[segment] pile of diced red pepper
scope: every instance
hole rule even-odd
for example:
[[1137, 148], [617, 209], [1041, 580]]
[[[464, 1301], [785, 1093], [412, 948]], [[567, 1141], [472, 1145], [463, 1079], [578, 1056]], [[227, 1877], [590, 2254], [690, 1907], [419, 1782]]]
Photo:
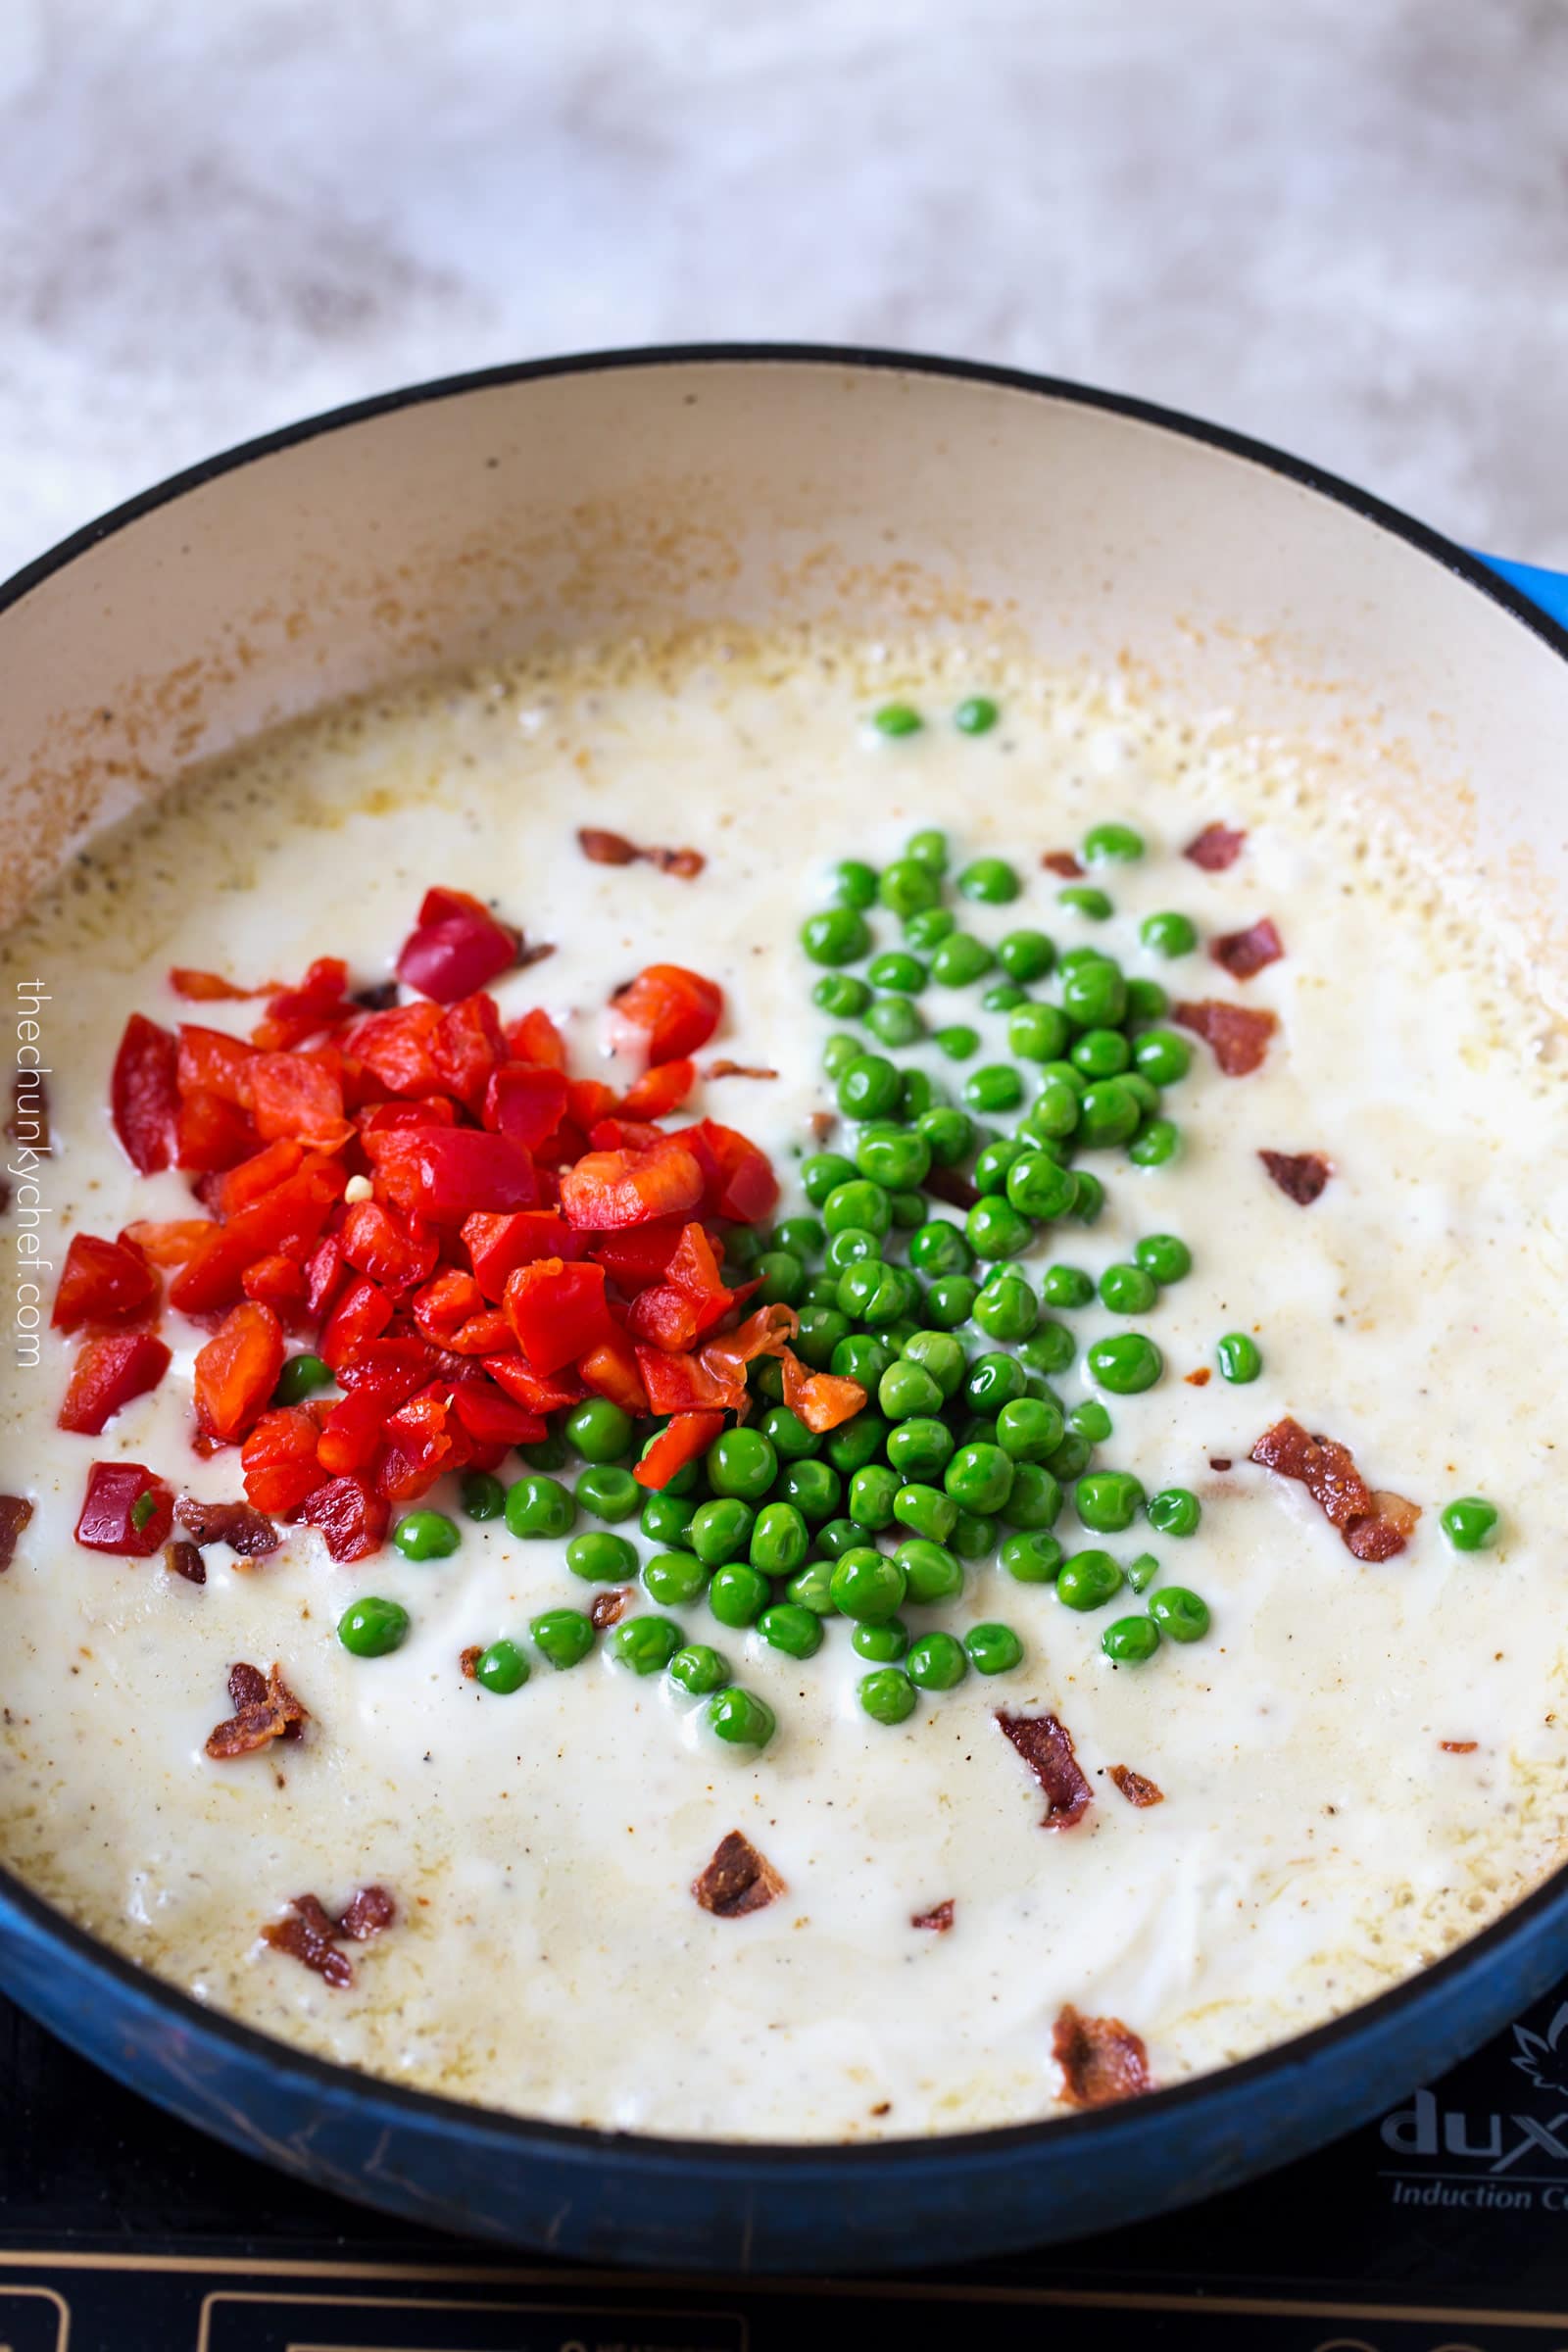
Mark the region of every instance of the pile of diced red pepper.
[[[683, 1104], [724, 1005], [718, 986], [680, 965], [651, 965], [612, 999], [618, 1021], [647, 1038], [648, 1069], [627, 1093], [568, 1075], [563, 1038], [542, 1009], [506, 1024], [485, 985], [519, 962], [520, 938], [466, 893], [430, 890], [396, 967], [414, 1002], [355, 999], [343, 960], [320, 958], [298, 987], [247, 991], [214, 974], [176, 969], [171, 983], [186, 1002], [269, 996], [249, 1040], [191, 1022], [172, 1032], [133, 1012], [114, 1063], [111, 1105], [118, 1136], [138, 1171], [189, 1170], [202, 1214], [73, 1238], [53, 1315], [59, 1329], [83, 1332], [59, 1425], [95, 1436], [129, 1399], [159, 1385], [172, 1357], [157, 1329], [164, 1303], [211, 1327], [194, 1368], [195, 1446], [204, 1453], [238, 1446], [245, 1494], [254, 1510], [318, 1526], [336, 1559], [360, 1558], [383, 1542], [392, 1512], [455, 1470], [497, 1468], [510, 1447], [544, 1440], [550, 1415], [596, 1392], [637, 1415], [672, 1416], [636, 1472], [657, 1488], [712, 1440], [726, 1412], [744, 1410], [746, 1362], [761, 1351], [784, 1357], [787, 1391], [827, 1428], [864, 1401], [858, 1385], [808, 1372], [789, 1349], [794, 1314], [767, 1307], [734, 1328], [750, 1285], [727, 1287], [719, 1268], [723, 1226], [764, 1219], [778, 1197], [769, 1161], [744, 1135], [706, 1118], [671, 1132], [654, 1122]], [[95, 1463], [76, 1538], [91, 1548], [147, 1557], [168, 1539], [174, 1500], [167, 1482], [134, 1463]], [[288, 1336], [307, 1338], [345, 1393], [338, 1400], [273, 1404]]]

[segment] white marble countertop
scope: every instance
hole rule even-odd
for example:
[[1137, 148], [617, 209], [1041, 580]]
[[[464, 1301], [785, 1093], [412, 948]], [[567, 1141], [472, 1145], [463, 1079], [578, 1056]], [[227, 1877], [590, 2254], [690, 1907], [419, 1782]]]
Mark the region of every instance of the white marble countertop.
[[1568, 6], [1538, 0], [0, 0], [0, 575], [102, 509], [181, 465], [291, 417], [398, 383], [514, 358], [609, 344], [739, 337], [869, 341], [991, 358], [1125, 389], [1222, 418], [1347, 472], [1475, 545], [1568, 565], [1568, 483], [1560, 426], [1568, 392]]

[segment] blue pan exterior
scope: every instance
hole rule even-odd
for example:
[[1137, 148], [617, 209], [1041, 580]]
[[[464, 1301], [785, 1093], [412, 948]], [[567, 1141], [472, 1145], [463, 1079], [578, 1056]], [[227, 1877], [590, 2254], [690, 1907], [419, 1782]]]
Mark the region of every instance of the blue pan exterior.
[[[1561, 1872], [1494, 1927], [1420, 1976], [1342, 2019], [1250, 2062], [1114, 2110], [979, 2134], [856, 2147], [794, 2149], [629, 2138], [488, 2114], [325, 2065], [207, 2011], [96, 1943], [0, 1870], [0, 1988], [107, 2072], [189, 2123], [317, 2184], [432, 2227], [499, 2238], [586, 2260], [687, 2271], [839, 2272], [949, 2262], [1058, 2240], [1207, 2195], [1317, 2146], [1443, 2071], [1543, 1994], [1568, 1968], [1568, 1872]], [[493, 371], [394, 395], [286, 430], [178, 477], [86, 530], [0, 589], [0, 628], [6, 607], [101, 538], [234, 466], [385, 410], [538, 375], [702, 359], [870, 367], [964, 376], [1123, 413], [1282, 472], [1392, 530], [1508, 609], [1560, 658], [1568, 659], [1568, 582], [1517, 565], [1489, 566], [1362, 492], [1257, 444], [1140, 403], [1008, 371], [885, 353], [805, 348], [724, 347], [608, 355]]]

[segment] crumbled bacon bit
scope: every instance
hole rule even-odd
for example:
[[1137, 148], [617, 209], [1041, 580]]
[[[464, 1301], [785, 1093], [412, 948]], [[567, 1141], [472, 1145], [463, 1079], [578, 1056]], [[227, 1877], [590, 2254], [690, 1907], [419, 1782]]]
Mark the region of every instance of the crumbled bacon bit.
[[1080, 2109], [1099, 2108], [1148, 2092], [1152, 2086], [1145, 2043], [1118, 2019], [1085, 2017], [1069, 2004], [1060, 2011], [1053, 2032], [1053, 2054], [1063, 2075], [1063, 2102]]
[[386, 1888], [376, 1883], [356, 1889], [338, 1920], [338, 1933], [358, 1941], [371, 1940], [393, 1924], [396, 1918], [396, 1902]]
[[1031, 1771], [1049, 1801], [1040, 1826], [1053, 1831], [1070, 1829], [1079, 1821], [1093, 1799], [1091, 1786], [1077, 1763], [1071, 1734], [1054, 1713], [1033, 1717], [1014, 1716], [1000, 1710], [995, 1714], [999, 1727]]
[[1464, 1754], [1475, 1752], [1478, 1746], [1477, 1740], [1445, 1740], [1439, 1742], [1444, 1753]]
[[0, 1573], [9, 1568], [14, 1557], [17, 1541], [33, 1516], [33, 1505], [29, 1499], [12, 1494], [0, 1494]]
[[396, 979], [390, 979], [351, 993], [349, 1002], [370, 1012], [389, 1009], [399, 1004], [401, 995], [400, 986]]
[[953, 1898], [945, 1898], [922, 1913], [911, 1915], [910, 1924], [912, 1928], [942, 1934], [950, 1932], [955, 1923], [955, 1902]]
[[1118, 1764], [1108, 1767], [1108, 1776], [1128, 1802], [1141, 1810], [1164, 1802], [1163, 1791], [1154, 1783], [1132, 1768]]
[[1184, 1376], [1185, 1384], [1200, 1388], [1208, 1385], [1211, 1378], [1210, 1367], [1200, 1367]]
[[1208, 1466], [1213, 1470], [1220, 1473], [1229, 1472], [1233, 1466], [1233, 1457], [1208, 1457]]
[[624, 866], [639, 860], [653, 863], [662, 870], [683, 879], [694, 878], [704, 870], [706, 859], [703, 854], [689, 848], [639, 847], [623, 836], [611, 831], [594, 828], [579, 828], [577, 838], [581, 851], [590, 861], [614, 866]]
[[590, 1607], [590, 1621], [596, 1630], [605, 1631], [618, 1623], [632, 1596], [632, 1588], [619, 1588], [601, 1592], [595, 1595]]
[[1285, 955], [1285, 951], [1276, 926], [1270, 917], [1264, 916], [1249, 928], [1216, 937], [1209, 943], [1208, 956], [1236, 980], [1247, 980]]
[[1181, 854], [1205, 871], [1215, 872], [1227, 869], [1241, 854], [1248, 837], [1245, 830], [1231, 828], [1216, 820], [1205, 826]]
[[171, 1573], [196, 1586], [204, 1586], [207, 1581], [205, 1563], [197, 1544], [187, 1541], [174, 1541], [166, 1544], [164, 1553], [165, 1565]]
[[1310, 1434], [1289, 1416], [1265, 1432], [1251, 1449], [1250, 1459], [1286, 1478], [1302, 1483], [1353, 1554], [1364, 1561], [1381, 1562], [1402, 1550], [1420, 1515], [1420, 1508], [1398, 1494], [1369, 1490], [1348, 1448], [1328, 1437]]
[[176, 1500], [173, 1515], [199, 1548], [221, 1541], [243, 1558], [265, 1557], [279, 1548], [282, 1539], [272, 1520], [247, 1502], [209, 1502], [185, 1495]]
[[1278, 1017], [1270, 1010], [1240, 1006], [1216, 1000], [1176, 1003], [1171, 1015], [1177, 1022], [1204, 1039], [1210, 1045], [1222, 1073], [1233, 1076], [1250, 1074], [1264, 1063], [1269, 1041], [1278, 1029]]
[[693, 1883], [692, 1891], [701, 1908], [722, 1918], [740, 1917], [766, 1906], [785, 1888], [783, 1879], [738, 1830], [725, 1834], [700, 1877]]
[[1041, 866], [1067, 880], [1081, 877], [1085, 870], [1075, 854], [1070, 851], [1056, 851], [1042, 854]]
[[295, 1958], [336, 1989], [346, 1989], [354, 1984], [354, 1967], [335, 1939], [345, 1936], [364, 1942], [382, 1932], [396, 1917], [396, 1903], [384, 1887], [372, 1885], [355, 1892], [339, 1920], [334, 1921], [315, 1894], [307, 1894], [291, 1899], [292, 1917], [264, 1925], [260, 1936], [269, 1946]]
[[1300, 1205], [1309, 1205], [1319, 1198], [1333, 1173], [1332, 1163], [1319, 1152], [1292, 1154], [1261, 1148], [1258, 1154], [1270, 1178], [1289, 1199]]
[[726, 1078], [743, 1078], [757, 1080], [775, 1080], [778, 1076], [777, 1070], [769, 1067], [742, 1064], [727, 1058], [721, 1058], [709, 1065], [704, 1074], [705, 1078], [711, 1080]]
[[519, 942], [514, 968], [524, 969], [536, 964], [557, 953], [556, 943], [533, 943]]
[[227, 1760], [255, 1751], [283, 1737], [298, 1737], [299, 1728], [308, 1718], [308, 1711], [283, 1681], [279, 1664], [274, 1663], [265, 1680], [258, 1668], [243, 1661], [232, 1666], [228, 1679], [229, 1699], [235, 1710], [232, 1718], [217, 1726], [206, 1740], [206, 1753], [215, 1760]]
[[809, 1114], [808, 1124], [814, 1140], [820, 1145], [825, 1144], [836, 1131], [839, 1123], [837, 1114], [826, 1110], [816, 1110]]
[[460, 1653], [459, 1661], [462, 1672], [466, 1679], [476, 1679], [476, 1665], [483, 1652], [483, 1645], [475, 1643], [465, 1647]]
[[874, 2104], [868, 2111], [873, 2118], [880, 2118], [890, 2113], [892, 2109], [892, 2102], [885, 2099]]
[[971, 1181], [951, 1167], [932, 1167], [925, 1180], [925, 1189], [934, 1197], [950, 1204], [966, 1210], [974, 1206], [980, 1197], [977, 1189]]

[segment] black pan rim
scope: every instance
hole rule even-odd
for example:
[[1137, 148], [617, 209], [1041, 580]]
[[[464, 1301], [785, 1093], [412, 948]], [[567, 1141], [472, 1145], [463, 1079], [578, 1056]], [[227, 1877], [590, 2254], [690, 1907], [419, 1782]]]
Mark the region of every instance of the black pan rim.
[[[1557, 1912], [1568, 1926], [1568, 1863], [1488, 1928], [1387, 1991], [1258, 2054], [1118, 2107], [957, 2133], [849, 2143], [680, 2139], [533, 2119], [467, 2104], [321, 2059], [211, 2009], [119, 1953], [58, 1911], [0, 1864], [0, 1932], [20, 1922], [179, 2032], [204, 2038], [306, 2092], [377, 2108], [424, 2131], [454, 2132], [504, 2150], [641, 2172], [741, 2175], [755, 2187], [814, 2175], [884, 2175], [1000, 2164], [1049, 2144], [1086, 2146], [1092, 2138], [1139, 2137], [1152, 2121], [1199, 2115], [1379, 2034], [1384, 2022], [1470, 1977], [1484, 1978], [1493, 1955]], [[1240, 432], [1136, 397], [999, 365], [885, 348], [786, 343], [720, 342], [611, 349], [509, 364], [398, 388], [279, 427], [184, 468], [81, 527], [0, 584], [0, 615], [75, 561], [145, 516], [239, 469], [306, 442], [409, 409], [519, 383], [618, 370], [749, 365], [860, 370], [969, 382], [1114, 415], [1208, 447], [1295, 482], [1402, 541], [1462, 580], [1568, 662], [1568, 632], [1467, 549], [1346, 478]]]

